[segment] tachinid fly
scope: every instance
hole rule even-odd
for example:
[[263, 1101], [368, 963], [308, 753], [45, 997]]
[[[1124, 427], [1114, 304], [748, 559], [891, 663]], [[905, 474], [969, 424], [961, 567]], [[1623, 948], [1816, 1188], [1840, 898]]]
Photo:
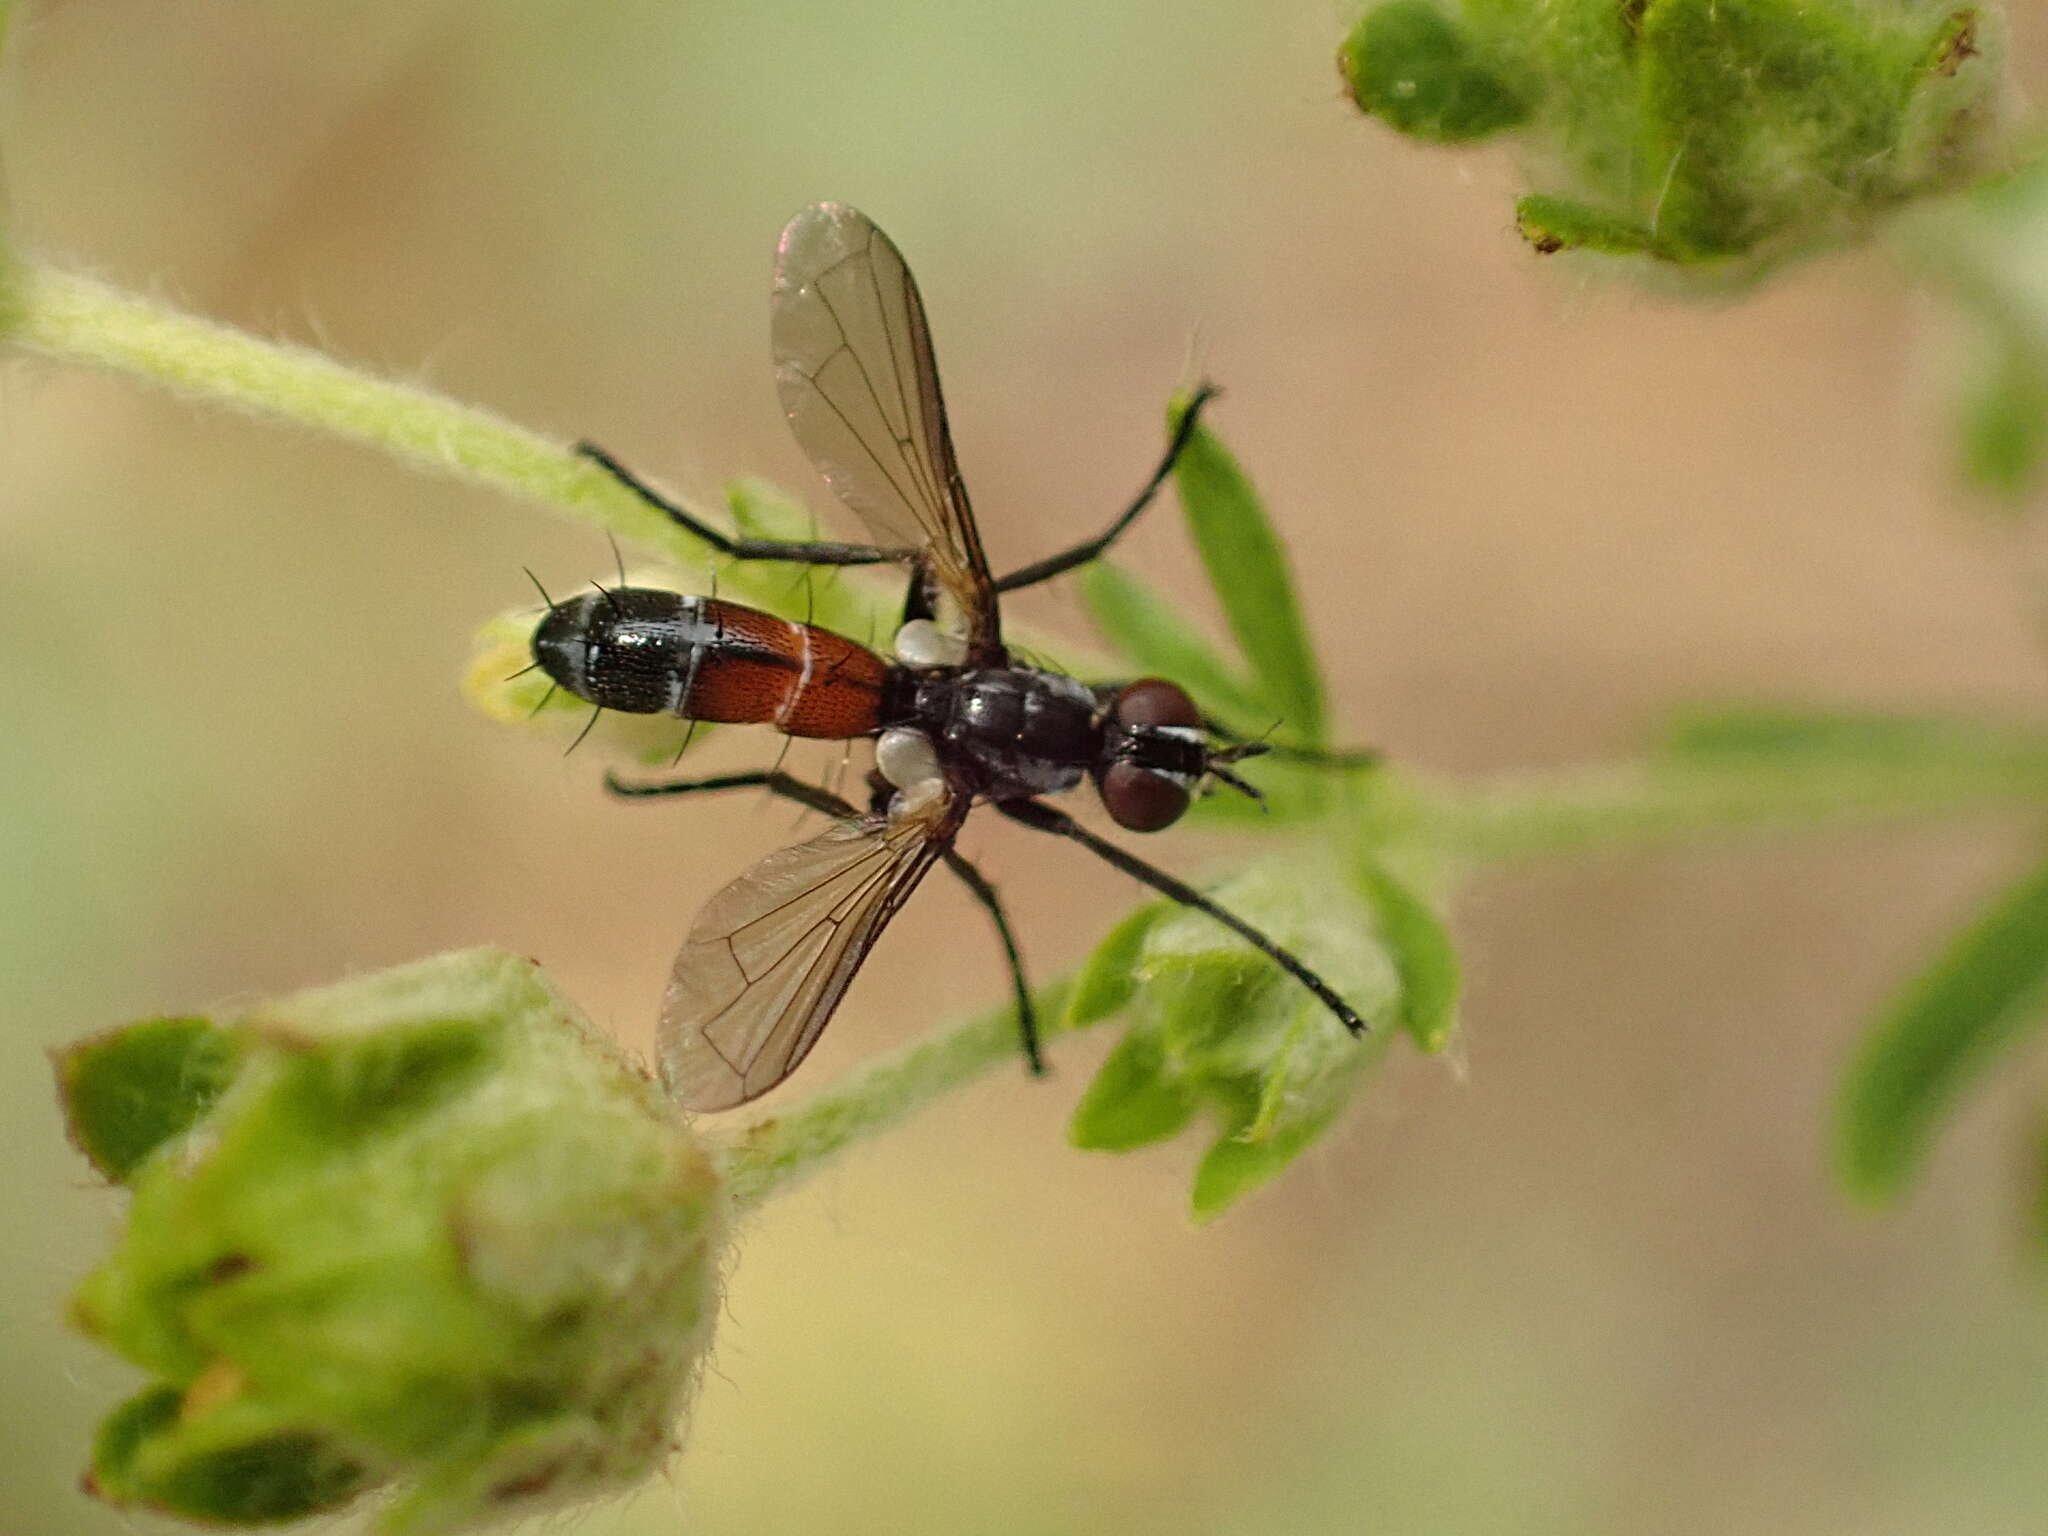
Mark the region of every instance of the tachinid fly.
[[1155, 831], [1176, 821], [1206, 778], [1256, 794], [1230, 767], [1265, 747], [1223, 741], [1180, 687], [1160, 678], [1097, 686], [1013, 661], [1001, 638], [999, 594], [1055, 577], [1101, 555], [1152, 500], [1190, 437], [1209, 388], [1198, 391], [1151, 480], [1100, 537], [996, 579], [990, 572], [952, 449], [922, 299], [900, 252], [861, 212], [821, 202], [793, 218], [778, 243], [770, 325], [779, 395], [794, 434], [832, 489], [866, 525], [872, 544], [735, 539], [701, 523], [590, 444], [581, 450], [684, 528], [727, 556], [826, 565], [904, 563], [910, 588], [891, 659], [833, 632], [713, 598], [622, 586], [552, 605], [533, 636], [533, 657], [556, 685], [603, 709], [772, 726], [791, 737], [876, 739], [872, 802], [864, 812], [833, 793], [775, 771], [609, 787], [631, 797], [759, 786], [836, 818], [823, 834], [769, 855], [707, 902], [678, 952], [661, 1010], [658, 1053], [666, 1086], [685, 1107], [706, 1111], [742, 1105], [783, 1081], [814, 1044], [885, 925], [935, 863], [946, 862], [992, 915], [1010, 964], [1027, 1059], [1040, 1067], [1035, 1023], [1013, 935], [993, 888], [952, 846], [970, 807], [984, 801], [1021, 824], [1070, 838], [1156, 890], [1225, 924], [1288, 971], [1355, 1034], [1365, 1026], [1354, 1010], [1298, 958], [1190, 886], [1099, 837], [1039, 797], [1092, 780], [1110, 817], [1129, 831]]

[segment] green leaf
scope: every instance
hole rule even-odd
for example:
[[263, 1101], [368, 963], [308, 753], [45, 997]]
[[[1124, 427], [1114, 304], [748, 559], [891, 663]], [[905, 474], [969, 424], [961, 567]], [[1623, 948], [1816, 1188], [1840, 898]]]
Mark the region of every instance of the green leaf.
[[1151, 927], [1174, 910], [1171, 902], [1155, 901], [1140, 907], [1118, 922], [1106, 935], [1080, 969], [1071, 986], [1062, 1028], [1080, 1028], [1123, 1010], [1139, 988], [1138, 963]]
[[1401, 984], [1401, 1017], [1404, 1028], [1421, 1049], [1433, 1053], [1442, 1050], [1454, 1029], [1461, 981], [1459, 961], [1446, 927], [1431, 907], [1373, 856], [1364, 856], [1355, 865], [1359, 887], [1377, 915], [1381, 940], [1388, 950]]
[[2027, 348], [2010, 344], [1996, 350], [2001, 354], [1966, 391], [1961, 410], [1961, 444], [1965, 470], [1974, 484], [1996, 495], [2017, 500], [2036, 483], [2044, 458], [2048, 458], [2048, 368]]
[[159, 1146], [185, 1132], [206, 1113], [235, 1076], [241, 1054], [231, 1035], [203, 1017], [146, 1020], [81, 1042], [53, 1053], [59, 1091], [72, 1141], [102, 1175], [115, 1182], [126, 1183], [138, 1165]]
[[1198, 1165], [1191, 1196], [1191, 1212], [1198, 1222], [1206, 1223], [1220, 1215], [1240, 1199], [1275, 1178], [1326, 1129], [1336, 1107], [1319, 1123], [1301, 1122], [1284, 1135], [1254, 1142], [1226, 1136], [1212, 1145]]
[[1656, 238], [1650, 230], [1630, 218], [1619, 216], [1568, 198], [1541, 193], [1524, 195], [1516, 204], [1516, 221], [1519, 234], [1541, 255], [1576, 249], [1611, 255], [1647, 254], [1656, 250]]
[[1948, 761], [1977, 764], [2003, 763], [2023, 768], [2037, 763], [2048, 776], [2048, 734], [2026, 727], [1950, 717], [1791, 709], [1770, 705], [1739, 705], [1681, 714], [1665, 729], [1660, 748], [1670, 756], [1709, 762], [1750, 759], [1760, 762], [1852, 761], [1893, 767]]
[[[1230, 453], [1208, 429], [1199, 426], [1176, 462], [1174, 473], [1188, 525], [1236, 642], [1256, 676], [1262, 700], [1271, 704], [1291, 738], [1308, 745], [1324, 743], [1324, 701], [1321, 681], [1284, 552], [1251, 485]], [[1188, 402], [1184, 396], [1172, 405], [1169, 422], [1176, 428]]]
[[1077, 1106], [1069, 1131], [1073, 1145], [1088, 1150], [1124, 1151], [1170, 1138], [1186, 1127], [1201, 1101], [1195, 1087], [1171, 1063], [1156, 1030], [1132, 1029], [1109, 1054]]
[[2005, 892], [1900, 994], [1863, 1046], [1847, 1077], [1838, 1126], [1839, 1159], [1845, 1180], [1862, 1197], [1879, 1202], [1897, 1197], [1924, 1161], [1941, 1116], [1966, 1085], [2039, 1023], [2048, 997], [2048, 864], [2044, 864]]
[[1402, 132], [1435, 142], [1452, 143], [1479, 139], [1521, 123], [1529, 116], [1529, 105], [1505, 73], [1485, 53], [1469, 31], [1455, 24], [1434, 0], [1395, 0], [1369, 11], [1350, 34], [1339, 54], [1340, 67], [1356, 105]]
[[1098, 560], [1082, 568], [1079, 593], [1097, 628], [1133, 664], [1130, 676], [1157, 675], [1181, 685], [1205, 713], [1241, 734], [1256, 735], [1274, 723], [1272, 710], [1260, 701], [1252, 685], [1237, 678], [1233, 669], [1175, 609], [1134, 576], [1108, 560]]
[[1967, 194], [1918, 216], [1904, 226], [1897, 248], [1954, 301], [1967, 335], [1965, 377], [1958, 409], [1963, 465], [1980, 487], [2014, 497], [2037, 485], [2048, 436], [2048, 289], [2039, 280], [2048, 248], [2048, 149], [2037, 135], [2014, 153], [2015, 168], [2008, 174], [1981, 180]]
[[247, 1400], [232, 1399], [213, 1407], [198, 1406], [204, 1392], [157, 1386], [142, 1393], [113, 1411], [96, 1436], [87, 1487], [92, 1494], [115, 1506], [138, 1505], [186, 1520], [221, 1526], [264, 1525], [300, 1519], [343, 1505], [377, 1480], [358, 1462], [311, 1432], [277, 1429], [272, 1415], [251, 1411]]

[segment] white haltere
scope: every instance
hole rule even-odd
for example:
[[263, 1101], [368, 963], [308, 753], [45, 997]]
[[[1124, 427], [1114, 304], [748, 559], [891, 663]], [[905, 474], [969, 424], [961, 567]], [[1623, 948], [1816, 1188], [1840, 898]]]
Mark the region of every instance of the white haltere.
[[959, 636], [948, 633], [931, 620], [921, 618], [908, 621], [899, 629], [894, 642], [895, 655], [901, 664], [912, 667], [931, 668], [964, 665], [967, 653], [965, 641]]

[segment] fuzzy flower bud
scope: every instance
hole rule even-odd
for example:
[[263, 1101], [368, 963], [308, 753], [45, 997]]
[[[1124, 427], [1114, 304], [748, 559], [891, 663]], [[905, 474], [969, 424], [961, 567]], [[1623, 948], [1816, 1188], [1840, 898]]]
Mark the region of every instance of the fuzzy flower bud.
[[72, 1314], [81, 1329], [157, 1378], [102, 1425], [86, 1486], [102, 1499], [234, 1526], [299, 1518], [386, 1488], [381, 1530], [422, 1533], [545, 1508], [644, 1479], [667, 1455], [712, 1328], [724, 1213], [720, 1172], [655, 1086], [579, 1018], [531, 963], [493, 950], [448, 955], [274, 1002], [223, 1022], [169, 1018], [138, 1023], [59, 1052], [57, 1074], [74, 1141], [132, 1199], [117, 1249], [79, 1288]]
[[1742, 278], [1787, 255], [1843, 243], [1909, 199], [1953, 188], [1977, 167], [1999, 114], [2002, 25], [1997, 6], [1936, 0], [1492, 0], [1383, 0], [1366, 11], [1340, 51], [1340, 64], [1356, 104], [1404, 133], [1435, 141], [1463, 141], [1514, 129], [1529, 148], [1537, 188], [1518, 203], [1517, 223], [1534, 248], [1652, 256], [1674, 264]]
[[1440, 1049], [1451, 1031], [1456, 989], [1455, 960], [1434, 915], [1375, 861], [1298, 853], [1254, 866], [1216, 891], [1217, 898], [1306, 959], [1372, 1024], [1368, 1034], [1356, 1039], [1305, 989], [1206, 915], [1164, 903], [1148, 905], [1114, 929], [1074, 983], [1067, 1015], [1075, 1025], [1125, 1010], [1131, 1022], [1077, 1108], [1071, 1136], [1083, 1148], [1124, 1150], [1177, 1136], [1206, 1110], [1216, 1133], [1194, 1176], [1194, 1216], [1205, 1221], [1275, 1176], [1330, 1128], [1399, 1028], [1428, 1050]]

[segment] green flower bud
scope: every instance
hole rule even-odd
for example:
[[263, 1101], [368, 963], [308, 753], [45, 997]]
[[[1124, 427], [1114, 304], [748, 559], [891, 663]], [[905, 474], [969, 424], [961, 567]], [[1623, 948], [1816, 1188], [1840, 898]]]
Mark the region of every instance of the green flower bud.
[[158, 1378], [102, 1425], [86, 1486], [102, 1498], [223, 1525], [286, 1520], [334, 1508], [371, 1489], [390, 1489], [380, 1528], [409, 1534], [526, 1513], [640, 1481], [666, 1457], [711, 1331], [725, 1212], [720, 1172], [657, 1087], [576, 1015], [529, 961], [485, 949], [453, 954], [266, 1005], [228, 1021], [150, 1020], [68, 1048], [56, 1061], [73, 1140], [132, 1197], [118, 1248], [79, 1288], [72, 1314], [81, 1329]]
[[1461, 0], [1454, 15], [1432, 0], [1385, 0], [1364, 15], [1339, 54], [1360, 105], [1406, 133], [1438, 141], [1520, 127], [1547, 184], [1520, 200], [1517, 224], [1536, 249], [1643, 255], [1740, 279], [1785, 256], [1846, 242], [1910, 199], [1953, 188], [1975, 170], [1998, 114], [2002, 28], [1995, 8], [1940, 0], [1548, 0]]
[[1447, 1040], [1457, 984], [1451, 950], [1427, 908], [1375, 862], [1357, 858], [1349, 868], [1325, 856], [1300, 853], [1254, 866], [1215, 892], [1218, 899], [1314, 966], [1373, 1026], [1363, 1039], [1354, 1038], [1298, 983], [1204, 914], [1165, 903], [1148, 905], [1114, 929], [1076, 980], [1068, 1004], [1069, 1022], [1079, 1025], [1127, 1009], [1130, 1027], [1082, 1098], [1071, 1129], [1076, 1145], [1101, 1150], [1125, 1150], [1176, 1136], [1206, 1110], [1218, 1131], [1196, 1173], [1192, 1207], [1198, 1219], [1209, 1219], [1279, 1172], [1331, 1126], [1399, 1026], [1432, 1051]]

